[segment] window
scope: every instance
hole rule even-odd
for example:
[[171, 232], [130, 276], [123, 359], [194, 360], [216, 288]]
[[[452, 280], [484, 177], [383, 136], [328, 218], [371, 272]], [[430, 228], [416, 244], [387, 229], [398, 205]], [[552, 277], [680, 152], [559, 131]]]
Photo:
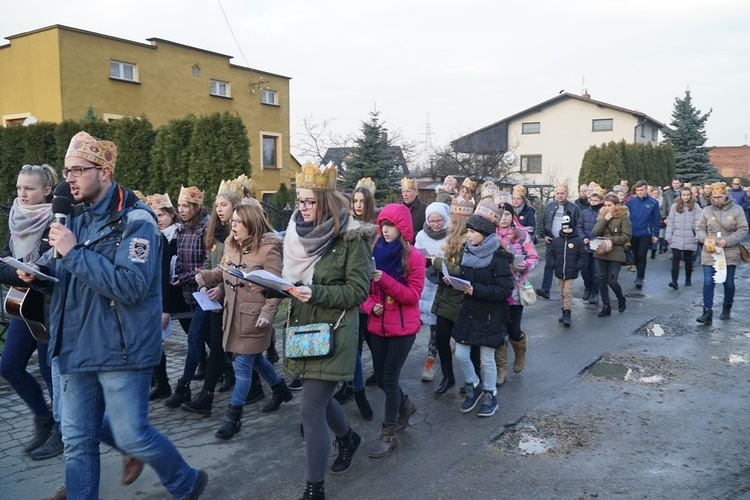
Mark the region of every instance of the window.
[[210, 94], [215, 96], [226, 97], [230, 97], [230, 83], [216, 80], [211, 80]]
[[522, 134], [539, 134], [540, 132], [540, 122], [529, 122], [525, 123], [522, 123]]
[[133, 64], [120, 61], [111, 60], [110, 65], [110, 78], [115, 79], [136, 82], [138, 81], [137, 66]]
[[596, 119], [592, 120], [592, 131], [613, 131], [613, 119], [609, 119]]
[[653, 141], [657, 141], [658, 139], [658, 129], [654, 128], [653, 130], [652, 128], [652, 133], [651, 140]]
[[262, 89], [261, 94], [261, 102], [264, 104], [274, 105], [278, 105], [277, 92], [272, 90]]
[[277, 137], [273, 136], [264, 135], [262, 139], [262, 159], [264, 168], [278, 168], [278, 158]]
[[528, 156], [521, 156], [521, 172], [528, 173], [542, 173], [542, 155], [530, 155]]
[[[22, 113], [3, 115], [0, 124], [5, 127], [15, 126], [19, 126], [23, 125], [26, 119], [32, 116], [30, 112]], [[33, 118], [30, 119], [34, 120]]]
[[193, 77], [197, 77], [196, 78], [200, 76], [200, 67], [196, 64], [195, 63], [192, 67], [192, 71]]

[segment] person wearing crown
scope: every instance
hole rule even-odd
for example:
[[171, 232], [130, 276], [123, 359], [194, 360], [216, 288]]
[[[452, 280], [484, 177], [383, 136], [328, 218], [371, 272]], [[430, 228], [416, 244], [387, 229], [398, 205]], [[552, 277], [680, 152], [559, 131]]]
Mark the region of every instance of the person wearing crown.
[[441, 203], [448, 205], [450, 205], [451, 200], [454, 196], [458, 194], [456, 187], [457, 185], [457, 181], [455, 177], [451, 175], [445, 177], [443, 184], [436, 188], [436, 197], [435, 201]]
[[283, 357], [286, 372], [302, 381], [300, 411], [307, 455], [307, 482], [303, 499], [325, 498], [325, 473], [331, 446], [330, 431], [334, 434], [338, 455], [330, 469], [332, 474], [340, 474], [348, 470], [362, 438], [350, 428], [342, 407], [333, 396], [337, 383], [352, 380], [357, 356], [359, 318], [358, 309], [368, 295], [371, 265], [370, 239], [374, 234], [350, 215], [349, 202], [336, 189], [337, 169], [332, 163], [322, 168], [308, 162], [296, 178], [296, 210], [292, 215], [284, 238], [282, 278], [296, 285], [288, 290], [291, 295], [288, 314], [290, 325], [304, 325], [322, 322], [339, 325], [334, 331], [335, 347], [332, 355], [322, 359], [292, 359]]
[[472, 180], [467, 176], [462, 183], [458, 195], [461, 199], [469, 201], [473, 203], [474, 201], [474, 197], [477, 186], [477, 182]]
[[417, 180], [404, 177], [401, 181], [401, 192], [403, 203], [410, 211], [412, 218], [412, 228], [413, 226], [412, 239], [408, 242], [413, 244], [415, 235], [422, 229], [426, 220], [425, 212], [427, 205], [418, 198]]

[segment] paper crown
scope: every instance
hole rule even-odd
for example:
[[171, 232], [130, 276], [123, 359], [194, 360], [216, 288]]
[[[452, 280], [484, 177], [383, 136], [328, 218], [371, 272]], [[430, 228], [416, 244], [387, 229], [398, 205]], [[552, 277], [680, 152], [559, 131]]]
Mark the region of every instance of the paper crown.
[[488, 198], [492, 199], [499, 194], [499, 188], [492, 181], [488, 181], [483, 184], [480, 197], [483, 199]]
[[186, 202], [195, 204], [199, 206], [203, 206], [204, 196], [204, 192], [199, 190], [197, 187], [193, 186], [186, 188], [182, 185], [178, 199], [178, 202]]
[[473, 194], [476, 189], [477, 185], [477, 181], [473, 181], [468, 177], [466, 177], [463, 182], [461, 186], [468, 188]]
[[160, 194], [157, 193], [148, 197], [147, 204], [154, 210], [159, 209], [170, 208], [174, 208], [169, 196], [168, 193]]
[[331, 162], [324, 166], [320, 166], [316, 165], [309, 160], [302, 168], [301, 172], [296, 175], [296, 188], [310, 189], [314, 191], [334, 191], [336, 186], [338, 171], [336, 166]]
[[474, 214], [485, 218], [497, 225], [499, 225], [502, 214], [501, 214], [497, 205], [493, 200], [489, 198], [485, 198], [480, 201], [477, 206]]
[[499, 191], [497, 195], [493, 197], [493, 201], [494, 201], [496, 205], [500, 205], [506, 203], [512, 204], [512, 198], [511, 194], [505, 191]]
[[240, 183], [243, 189], [243, 194], [241, 198], [245, 197], [249, 197], [254, 198], [255, 196], [255, 184], [253, 179], [244, 174], [243, 174], [236, 178], [236, 182]]
[[446, 176], [442, 185], [437, 188], [441, 189], [451, 194], [457, 194], [456, 186], [457, 188], [457, 179], [451, 175]]
[[416, 179], [411, 178], [403, 177], [400, 182], [402, 191], [403, 190], [417, 190], [417, 183]]
[[727, 184], [724, 182], [719, 182], [711, 184], [711, 192], [712, 196], [716, 196], [716, 197], [725, 195], [727, 191]]
[[370, 177], [366, 177], [359, 180], [354, 188], [356, 189], [361, 187], [367, 189], [370, 193], [374, 195], [376, 190], [376, 186]]
[[242, 184], [238, 180], [234, 179], [235, 180], [224, 180], [221, 182], [216, 196], [228, 195], [241, 200], [245, 196], [244, 192], [244, 188]]
[[526, 189], [523, 185], [519, 184], [513, 187], [512, 194], [515, 196], [519, 196], [525, 198], [527, 194], [527, 190]]
[[451, 213], [459, 216], [468, 217], [472, 215], [474, 211], [474, 203], [470, 200], [464, 200], [456, 198], [453, 198], [451, 202]]
[[113, 142], [100, 140], [83, 131], [81, 131], [72, 138], [65, 156], [65, 158], [72, 157], [82, 158], [93, 163], [105, 167], [109, 167], [114, 173], [117, 154], [117, 147]]
[[137, 196], [139, 200], [145, 203], [149, 202], [148, 201], [148, 197], [144, 195], [141, 191], [137, 190], [133, 190], [133, 193]]

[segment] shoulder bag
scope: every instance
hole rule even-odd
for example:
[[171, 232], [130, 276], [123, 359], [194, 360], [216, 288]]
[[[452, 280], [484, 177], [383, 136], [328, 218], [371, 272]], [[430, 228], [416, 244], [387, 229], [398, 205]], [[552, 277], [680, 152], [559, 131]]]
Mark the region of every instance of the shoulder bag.
[[287, 319], [285, 330], [285, 334], [284, 355], [290, 359], [298, 359], [307, 360], [327, 358], [334, 354], [335, 340], [334, 334], [345, 314], [346, 310], [342, 311], [335, 324], [333, 325], [323, 322], [297, 326], [290, 326], [291, 310], [292, 298], [289, 299]]
[[522, 306], [528, 306], [533, 304], [536, 302], [537, 298], [533, 285], [527, 280], [525, 283], [517, 282], [518, 288], [519, 298]]

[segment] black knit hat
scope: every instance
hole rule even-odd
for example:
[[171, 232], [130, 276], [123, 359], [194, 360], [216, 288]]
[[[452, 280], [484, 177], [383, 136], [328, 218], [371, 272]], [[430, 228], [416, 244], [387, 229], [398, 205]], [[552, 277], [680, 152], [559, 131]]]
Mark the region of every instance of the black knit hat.
[[488, 236], [495, 233], [497, 226], [493, 222], [486, 218], [478, 214], [474, 214], [467, 219], [466, 227], [482, 234], [485, 236]]
[[498, 208], [501, 214], [506, 211], [511, 213], [511, 215], [515, 217], [516, 213], [515, 209], [511, 203], [504, 202], [498, 204]]

